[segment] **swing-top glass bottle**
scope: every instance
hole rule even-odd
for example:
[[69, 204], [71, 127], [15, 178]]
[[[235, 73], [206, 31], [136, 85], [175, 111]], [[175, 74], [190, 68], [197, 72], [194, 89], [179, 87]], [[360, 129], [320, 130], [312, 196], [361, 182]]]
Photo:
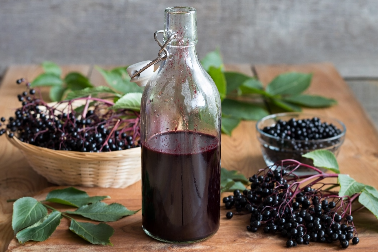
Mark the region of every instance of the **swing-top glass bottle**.
[[201, 241], [213, 235], [219, 229], [220, 209], [220, 184], [221, 106], [219, 93], [213, 81], [200, 64], [196, 54], [195, 47], [197, 40], [196, 13], [195, 9], [190, 7], [173, 7], [165, 9], [165, 21], [164, 38], [166, 42], [174, 34], [173, 38], [167, 46], [168, 57], [162, 61], [157, 73], [149, 80], [143, 93], [141, 111], [142, 176], [142, 223], [144, 231], [150, 236], [156, 239], [167, 242], [182, 243]]

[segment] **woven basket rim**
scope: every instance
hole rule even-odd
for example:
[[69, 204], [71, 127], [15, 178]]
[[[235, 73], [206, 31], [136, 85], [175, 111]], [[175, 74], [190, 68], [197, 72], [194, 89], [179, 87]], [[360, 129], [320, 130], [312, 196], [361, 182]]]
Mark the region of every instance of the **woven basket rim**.
[[137, 147], [125, 150], [105, 152], [84, 152], [72, 151], [54, 150], [42, 147], [36, 146], [26, 143], [22, 142], [15, 136], [11, 138], [6, 134], [9, 142], [15, 147], [28, 152], [33, 152], [39, 155], [45, 155], [52, 156], [56, 158], [84, 159], [87, 160], [96, 160], [100, 161], [111, 160], [124, 159], [127, 155], [139, 153], [141, 148]]

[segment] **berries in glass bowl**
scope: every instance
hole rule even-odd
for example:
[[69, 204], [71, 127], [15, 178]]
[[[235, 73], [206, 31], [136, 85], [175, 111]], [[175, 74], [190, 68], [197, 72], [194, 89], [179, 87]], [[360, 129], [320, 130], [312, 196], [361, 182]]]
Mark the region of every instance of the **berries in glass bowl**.
[[[294, 113], [283, 113], [270, 115], [265, 117], [258, 121], [256, 125], [257, 135], [265, 162], [269, 166], [280, 160], [289, 159], [294, 159], [305, 164], [313, 165], [312, 160], [302, 157], [302, 155], [314, 150], [322, 149], [326, 149], [332, 152], [336, 155], [338, 154], [341, 146], [345, 139], [346, 127], [341, 121], [323, 116], [316, 116], [309, 114], [292, 112]], [[309, 174], [313, 171], [303, 168], [295, 172], [297, 174]]]

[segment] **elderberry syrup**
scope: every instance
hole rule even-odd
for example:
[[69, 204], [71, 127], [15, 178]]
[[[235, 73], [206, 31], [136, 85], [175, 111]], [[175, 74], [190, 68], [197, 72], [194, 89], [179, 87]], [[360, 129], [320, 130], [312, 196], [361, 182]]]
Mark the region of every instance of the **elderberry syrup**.
[[143, 226], [150, 234], [163, 240], [180, 242], [201, 240], [215, 233], [219, 226], [219, 209], [220, 203], [219, 192], [220, 182], [219, 178], [220, 174], [220, 147], [218, 139], [213, 136], [191, 132], [179, 131], [164, 133], [151, 138], [142, 148], [142, 156], [143, 206], [142, 210], [143, 220]]
[[167, 43], [165, 57], [157, 71], [148, 82], [143, 93], [141, 105], [141, 123], [142, 167], [142, 217], [143, 229], [147, 235], [160, 241], [176, 243], [186, 243], [204, 240], [214, 234], [219, 229], [220, 209], [220, 157], [221, 135], [221, 106], [219, 93], [213, 81], [200, 64], [195, 49], [197, 39], [196, 12], [194, 8], [188, 7], [174, 7], [165, 9], [165, 26], [162, 44]]

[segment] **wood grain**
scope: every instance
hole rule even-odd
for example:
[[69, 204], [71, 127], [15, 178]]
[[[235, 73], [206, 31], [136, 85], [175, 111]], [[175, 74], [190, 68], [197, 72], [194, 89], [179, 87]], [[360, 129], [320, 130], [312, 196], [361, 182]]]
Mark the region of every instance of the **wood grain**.
[[[80, 239], [68, 230], [69, 222], [64, 219], [54, 234], [46, 241], [37, 243], [31, 242], [21, 245], [14, 239], [10, 242], [9, 251], [39, 251], [43, 250], [64, 251], [70, 250], [91, 251], [102, 251], [106, 250], [123, 251], [142, 251], [149, 250], [164, 251], [168, 250], [193, 251], [286, 251], [285, 244], [286, 240], [279, 237], [266, 235], [261, 232], [253, 233], [247, 232], [245, 228], [249, 221], [249, 215], [235, 215], [232, 220], [226, 220], [225, 216], [226, 210], [222, 203], [221, 210], [221, 223], [219, 231], [211, 238], [203, 242], [190, 245], [176, 245], [157, 242], [144, 234], [141, 228], [141, 212], [109, 224], [116, 230], [111, 239], [114, 247], [107, 247], [91, 245]], [[343, 173], [348, 173], [358, 181], [372, 185], [378, 188], [377, 173], [377, 158], [376, 147], [378, 143], [377, 134], [361, 107], [356, 101], [352, 94], [333, 66], [329, 64], [313, 64], [301, 66], [256, 66], [256, 72], [263, 83], [267, 83], [279, 73], [291, 70], [314, 73], [314, 78], [309, 93], [314, 93], [336, 98], [340, 104], [328, 109], [310, 110], [311, 113], [336, 117], [345, 123], [348, 129], [346, 140], [339, 156], [340, 168]], [[261, 154], [255, 133], [255, 122], [243, 122], [236, 128], [231, 137], [222, 135], [222, 166], [231, 169], [236, 169], [248, 176], [252, 175], [256, 170], [265, 166]], [[347, 250], [375, 251], [378, 244], [378, 220], [366, 210], [362, 210], [354, 214], [355, 221], [361, 242], [356, 246], [351, 246]], [[139, 182], [125, 189], [80, 188], [87, 191], [91, 196], [98, 195], [110, 195], [111, 199], [105, 202], [119, 202], [132, 210], [141, 209], [141, 184]], [[338, 243], [332, 244], [311, 243], [308, 247], [303, 245], [291, 249], [297, 251], [341, 250]], [[226, 69], [240, 70], [246, 74], [253, 75], [249, 67], [237, 67], [233, 66]], [[44, 189], [35, 196], [41, 201], [53, 187]], [[11, 230], [0, 231], [1, 235], [8, 232], [8, 237]], [[63, 211], [67, 209], [54, 205]], [[35, 181], [30, 180], [34, 188]], [[97, 78], [92, 77], [93, 82]], [[11, 217], [9, 212], [7, 219]]]

